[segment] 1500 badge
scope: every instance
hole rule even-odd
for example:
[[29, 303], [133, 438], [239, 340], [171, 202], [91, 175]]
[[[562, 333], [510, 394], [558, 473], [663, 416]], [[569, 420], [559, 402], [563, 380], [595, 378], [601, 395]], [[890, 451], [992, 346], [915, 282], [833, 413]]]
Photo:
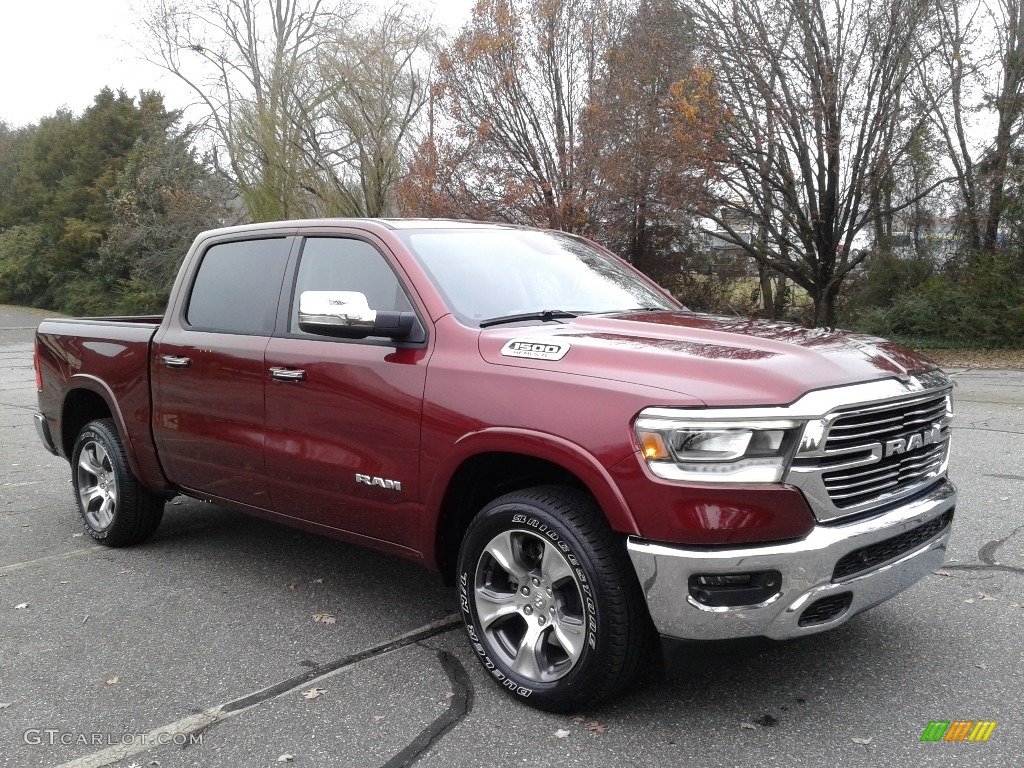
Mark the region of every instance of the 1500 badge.
[[507, 342], [500, 351], [503, 356], [554, 361], [561, 360], [570, 349], [570, 343], [562, 341], [513, 339]]

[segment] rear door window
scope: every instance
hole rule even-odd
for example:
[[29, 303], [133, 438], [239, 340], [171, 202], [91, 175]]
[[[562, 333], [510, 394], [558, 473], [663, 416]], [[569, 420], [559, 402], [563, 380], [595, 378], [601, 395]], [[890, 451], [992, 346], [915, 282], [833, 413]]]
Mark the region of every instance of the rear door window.
[[193, 285], [186, 314], [186, 321], [193, 329], [238, 334], [270, 335], [273, 329], [288, 252], [286, 238], [273, 238], [215, 244], [204, 255]]

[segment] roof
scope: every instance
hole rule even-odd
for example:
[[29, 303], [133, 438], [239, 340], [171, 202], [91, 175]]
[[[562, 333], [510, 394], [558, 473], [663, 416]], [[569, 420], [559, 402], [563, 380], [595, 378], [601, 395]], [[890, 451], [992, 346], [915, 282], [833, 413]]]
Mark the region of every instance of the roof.
[[391, 230], [434, 229], [520, 229], [524, 228], [511, 224], [450, 219], [403, 218], [319, 218], [253, 223], [239, 225], [211, 230], [210, 233], [223, 234], [235, 232], [248, 232], [264, 230], [274, 230], [315, 227], [346, 226], [362, 226], [371, 225]]

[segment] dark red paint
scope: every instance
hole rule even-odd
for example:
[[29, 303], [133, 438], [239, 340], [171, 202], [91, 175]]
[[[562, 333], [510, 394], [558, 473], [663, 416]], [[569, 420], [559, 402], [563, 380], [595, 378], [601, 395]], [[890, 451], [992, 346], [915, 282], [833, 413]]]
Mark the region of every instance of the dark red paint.
[[[104, 400], [125, 440], [133, 470], [150, 488], [182, 491], [274, 519], [412, 557], [436, 567], [437, 520], [450, 480], [463, 463], [482, 453], [517, 453], [550, 461], [573, 473], [594, 495], [615, 530], [653, 540], [698, 545], [754, 543], [797, 538], [809, 532], [814, 520], [800, 492], [790, 487], [688, 485], [658, 480], [645, 469], [631, 427], [639, 411], [650, 406], [704, 407], [788, 404], [813, 389], [885, 378], [934, 367], [924, 359], [881, 340], [772, 323], [709, 317], [683, 311], [581, 317], [565, 323], [481, 329], [459, 324], [412, 255], [385, 223], [321, 221], [266, 225], [255, 229], [278, 236], [356, 234], [374, 243], [391, 262], [426, 324], [428, 340], [421, 348], [292, 337], [280, 325], [271, 337], [189, 331], [182, 323], [183, 296], [206, 244], [232, 236], [224, 231], [202, 234], [184, 261], [166, 317], [46, 321], [38, 329], [39, 403], [64, 456], [72, 444], [68, 394], [86, 391]], [[559, 362], [504, 357], [499, 350], [510, 338], [556, 338], [571, 342], [571, 351]], [[269, 370], [274, 366], [305, 369], [306, 380], [298, 385], [271, 380]], [[356, 473], [400, 480], [401, 492], [356, 483]], [[166, 354], [191, 359], [188, 369], [170, 369], [161, 361]]]

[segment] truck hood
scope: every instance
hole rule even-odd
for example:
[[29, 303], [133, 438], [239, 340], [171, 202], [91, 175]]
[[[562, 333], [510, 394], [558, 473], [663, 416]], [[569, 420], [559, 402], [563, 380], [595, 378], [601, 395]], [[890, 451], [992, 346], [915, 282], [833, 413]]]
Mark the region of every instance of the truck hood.
[[673, 400], [669, 393], [716, 406], [788, 405], [810, 390], [897, 377], [936, 368], [935, 363], [883, 339], [839, 331], [806, 328], [785, 323], [712, 316], [683, 311], [679, 312], [641, 312], [577, 317], [563, 323], [512, 327], [497, 327], [480, 331], [479, 348], [484, 361], [494, 364], [596, 377], [666, 390], [666, 406]]

